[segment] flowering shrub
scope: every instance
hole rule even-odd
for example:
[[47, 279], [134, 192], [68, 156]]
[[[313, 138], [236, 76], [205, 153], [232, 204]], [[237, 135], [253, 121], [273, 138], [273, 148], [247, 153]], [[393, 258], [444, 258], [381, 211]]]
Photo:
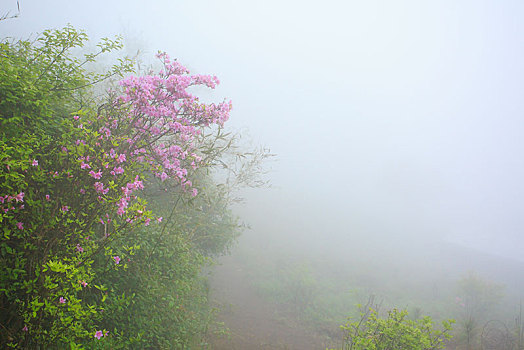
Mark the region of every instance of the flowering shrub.
[[[166, 236], [166, 223], [161, 220], [167, 214], [157, 215], [148, 208], [145, 194], [149, 188], [167, 187], [172, 195], [189, 200], [199, 193], [193, 182], [199, 178], [195, 171], [212, 163], [202, 150], [205, 129], [215, 125], [220, 128], [229, 116], [232, 102], [203, 103], [189, 91], [194, 86], [213, 88], [220, 82], [214, 76], [190, 75], [187, 69], [163, 53], [158, 55], [163, 67], [159, 73], [142, 76], [131, 76], [120, 81], [119, 88], [110, 91], [105, 102], [95, 98], [91, 88], [96, 82], [130, 72], [133, 65], [125, 59], [103, 74], [92, 74], [84, 70], [84, 63], [94, 61], [99, 54], [121, 48], [120, 41], [103, 40], [97, 53], [85, 55], [83, 61], [69, 54], [70, 49], [83, 46], [88, 36], [70, 27], [57, 31], [46, 31], [34, 44], [26, 41], [0, 43], [0, 223], [0, 303], [1, 347], [27, 348], [55, 346], [77, 348], [105, 345], [109, 348], [126, 347], [139, 343], [144, 332], [136, 327], [128, 327], [127, 342], [112, 342], [111, 337], [124, 337], [125, 319], [120, 326], [115, 321], [125, 317], [125, 309], [132, 302], [133, 290], [127, 283], [138, 277], [147, 280], [147, 268], [135, 267], [139, 275], [125, 277], [125, 272], [136, 260], [145, 263], [157, 252], [167, 253], [165, 247], [157, 247], [165, 237], [181, 237], [175, 226]], [[205, 256], [190, 251], [193, 241], [190, 237], [174, 242], [185, 247], [170, 253], [171, 258], [185, 256], [186, 265], [195, 267], [186, 275], [172, 277], [195, 281]], [[156, 278], [163, 278], [167, 270], [163, 265]], [[233, 230], [237, 225], [233, 222], [220, 227]], [[175, 297], [168, 305], [173, 309], [179, 306]], [[179, 284], [196, 288], [198, 281]], [[149, 251], [139, 254], [141, 241]], [[190, 295], [191, 291], [180, 291], [173, 295]], [[151, 242], [148, 232], [157, 240]]]

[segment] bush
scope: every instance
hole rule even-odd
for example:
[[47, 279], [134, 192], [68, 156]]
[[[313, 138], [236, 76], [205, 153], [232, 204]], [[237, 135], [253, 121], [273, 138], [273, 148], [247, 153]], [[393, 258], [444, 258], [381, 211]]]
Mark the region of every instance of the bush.
[[222, 125], [228, 119], [231, 102], [203, 103], [189, 91], [192, 86], [216, 87], [218, 78], [206, 75], [190, 75], [186, 68], [164, 54], [157, 55], [163, 66], [157, 74], [127, 77], [105, 95], [95, 88], [98, 82], [132, 72], [133, 63], [125, 58], [102, 74], [86, 72], [86, 63], [94, 62], [98, 56], [123, 47], [118, 40], [105, 39], [98, 45], [99, 51], [79, 58], [71, 54], [72, 49], [82, 47], [87, 40], [86, 34], [69, 26], [61, 30], [45, 31], [35, 42], [3, 40], [0, 46], [0, 162], [0, 348], [187, 348], [206, 331], [210, 311], [207, 307], [207, 286], [200, 273], [210, 256], [222, 254], [238, 234], [239, 222], [229, 213], [229, 192], [216, 190], [210, 170], [231, 147], [232, 137], [222, 132]]
[[394, 309], [388, 312], [387, 318], [380, 318], [374, 309], [369, 308], [366, 312], [362, 312], [360, 320], [353, 322], [349, 322], [340, 327], [344, 331], [343, 345], [343, 349], [360, 350], [427, 350], [440, 349], [444, 348], [444, 340], [451, 339], [450, 335], [452, 320], [442, 322], [443, 330], [433, 330], [433, 323], [430, 317], [426, 317], [416, 320], [408, 320], [408, 311], [401, 311]]

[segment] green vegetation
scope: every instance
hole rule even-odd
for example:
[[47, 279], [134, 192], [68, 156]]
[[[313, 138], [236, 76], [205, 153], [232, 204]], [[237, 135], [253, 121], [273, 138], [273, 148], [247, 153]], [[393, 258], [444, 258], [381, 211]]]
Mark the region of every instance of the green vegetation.
[[401, 350], [405, 349], [418, 350], [444, 349], [444, 340], [451, 339], [450, 335], [452, 320], [442, 322], [442, 330], [437, 330], [433, 329], [433, 323], [430, 317], [425, 317], [415, 320], [409, 320], [407, 310], [400, 311], [396, 309], [389, 311], [386, 318], [380, 318], [376, 310], [369, 308], [366, 312], [362, 312], [359, 320], [347, 323], [341, 327], [344, 332], [344, 349], [359, 350]]
[[[208, 305], [208, 286], [202, 270], [214, 262], [212, 258], [226, 252], [240, 232], [241, 226], [230, 210], [232, 185], [251, 184], [263, 153], [241, 153], [235, 147], [235, 137], [222, 130], [232, 104], [228, 102], [205, 104], [185, 89], [200, 85], [213, 88], [219, 83], [216, 77], [190, 74], [185, 68], [164, 54], [157, 55], [163, 66], [159, 73], [128, 77], [116, 84], [117, 80], [133, 72], [133, 61], [124, 57], [104, 72], [90, 72], [85, 68], [103, 55], [123, 48], [120, 40], [105, 39], [97, 45], [98, 51], [81, 56], [75, 55], [88, 40], [86, 34], [69, 26], [61, 30], [46, 31], [34, 41], [1, 41], [0, 50], [0, 348], [176, 349], [205, 347], [214, 312]], [[225, 182], [218, 183], [215, 175], [218, 163]], [[107, 91], [101, 90], [100, 81], [112, 87]]]

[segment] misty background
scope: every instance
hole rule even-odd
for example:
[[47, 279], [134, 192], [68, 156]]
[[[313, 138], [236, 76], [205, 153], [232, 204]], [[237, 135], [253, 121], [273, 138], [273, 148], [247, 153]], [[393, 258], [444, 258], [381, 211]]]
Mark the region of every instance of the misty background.
[[[234, 108], [228, 126], [246, 135], [251, 144], [267, 146], [277, 157], [266, 165], [272, 188], [245, 190], [245, 203], [237, 207], [238, 214], [252, 227], [245, 237], [256, 236], [257, 244], [293, 245], [335, 254], [357, 251], [380, 255], [384, 250], [409, 260], [408, 251], [434, 249], [450, 243], [523, 261], [522, 249], [524, 222], [523, 96], [524, 78], [524, 1], [365, 1], [211, 1], [92, 1], [88, 2], [20, 0], [20, 18], [0, 22], [1, 35], [24, 39], [49, 28], [60, 28], [69, 23], [88, 32], [92, 40], [123, 34], [129, 55], [141, 50], [143, 60], [153, 60], [157, 50], [166, 51], [195, 73], [216, 74], [222, 82], [212, 97], [232, 99]], [[16, 1], [2, 0], [2, 12], [18, 13]]]

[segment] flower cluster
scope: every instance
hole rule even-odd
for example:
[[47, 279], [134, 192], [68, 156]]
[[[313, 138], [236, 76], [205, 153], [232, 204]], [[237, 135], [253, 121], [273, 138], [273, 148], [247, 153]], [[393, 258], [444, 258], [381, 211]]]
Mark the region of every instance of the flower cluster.
[[[15, 203], [22, 202], [24, 202], [24, 198], [25, 194], [24, 192], [20, 192], [20, 193], [14, 195], [10, 195], [0, 196], [0, 207], [5, 214], [7, 214], [10, 210], [14, 210], [18, 208], [15, 207]], [[24, 209], [23, 203], [22, 205], [18, 206], [19, 209]]]
[[[195, 139], [201, 132], [201, 128], [215, 124], [222, 124], [228, 119], [231, 108], [231, 102], [224, 102], [217, 104], [205, 104], [187, 90], [195, 86], [205, 86], [214, 89], [219, 82], [217, 77], [206, 75], [190, 75], [187, 69], [175, 61], [171, 61], [167, 55], [162, 53], [157, 56], [165, 63], [158, 75], [132, 76], [121, 81], [122, 95], [117, 98], [114, 104], [114, 113], [98, 117], [96, 149], [99, 153], [85, 154], [78, 157], [78, 166], [94, 180], [92, 185], [98, 199], [103, 203], [108, 195], [117, 206], [116, 215], [125, 216], [134, 197], [133, 192], [144, 187], [142, 180], [133, 174], [132, 165], [143, 164], [154, 175], [163, 181], [170, 179], [176, 182], [194, 197], [198, 192], [189, 178], [189, 169], [194, 170], [201, 165], [202, 159], [195, 150]], [[79, 130], [75, 144], [80, 149], [89, 142], [91, 128], [86, 127], [90, 122], [83, 121], [83, 116], [73, 116]], [[133, 176], [133, 180], [120, 187], [120, 193], [110, 193], [111, 189], [107, 184], [115, 180], [118, 175], [128, 179]], [[80, 192], [85, 195], [87, 188], [81, 188]]]
[[[192, 185], [188, 178], [188, 171], [184, 163], [189, 163], [193, 169], [197, 168], [202, 159], [193, 150], [195, 137], [201, 133], [200, 128], [214, 124], [223, 124], [228, 118], [232, 106], [230, 101], [217, 104], [211, 104], [201, 103], [198, 98], [189, 92], [188, 88], [201, 85], [211, 88], [215, 88], [219, 81], [216, 77], [207, 75], [190, 75], [187, 69], [175, 61], [171, 61], [165, 52], [156, 56], [163, 60], [164, 66], [160, 74], [140, 77], [132, 76], [120, 82], [125, 92], [118, 98], [119, 106], [127, 106], [128, 110], [124, 120], [114, 120], [106, 126], [115, 130], [118, 125], [125, 123], [131, 123], [135, 130], [134, 136], [127, 141], [130, 145], [129, 155], [139, 161], [146, 161], [157, 168], [155, 175], [163, 181], [169, 178], [176, 180], [185, 188], [189, 189]], [[153, 151], [147, 153], [146, 148]]]

